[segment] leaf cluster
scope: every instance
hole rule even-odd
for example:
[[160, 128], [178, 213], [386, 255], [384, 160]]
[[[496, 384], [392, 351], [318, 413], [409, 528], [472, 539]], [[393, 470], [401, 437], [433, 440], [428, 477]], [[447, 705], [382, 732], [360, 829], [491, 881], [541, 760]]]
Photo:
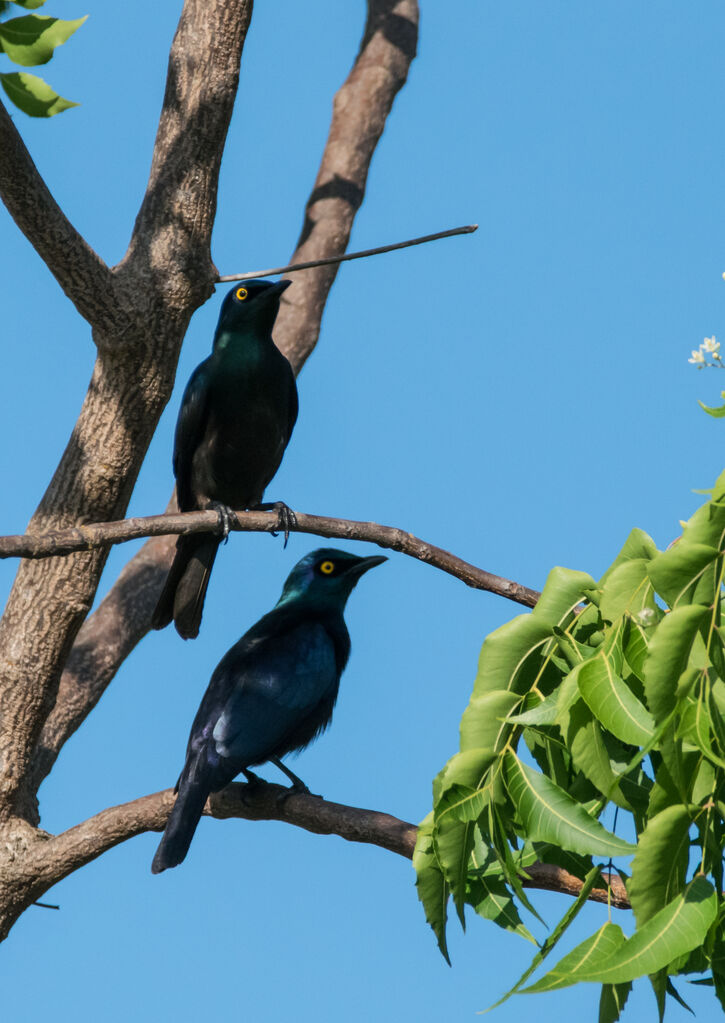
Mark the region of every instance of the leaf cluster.
[[[80, 26], [86, 19], [66, 20], [35, 14], [29, 14], [0, 21], [0, 50], [14, 63], [25, 68], [45, 64], [51, 59], [56, 48], [64, 43]], [[0, 84], [11, 101], [28, 115], [38, 117], [49, 117], [62, 111], [79, 105], [62, 97], [40, 77], [26, 72], [2, 72], [0, 76]], [[46, 0], [11, 0], [16, 6], [30, 10], [40, 8]], [[9, 10], [9, 2], [2, 2], [0, 6], [0, 18]]]
[[[522, 908], [538, 916], [525, 891], [526, 869], [536, 861], [555, 865], [578, 877], [584, 886], [510, 993], [550, 991], [582, 981], [601, 982], [600, 1021], [617, 1021], [634, 979], [650, 977], [662, 1018], [667, 995], [682, 1001], [671, 979], [679, 975], [700, 975], [696, 982], [710, 984], [725, 1008], [725, 908], [723, 904], [723, 849], [725, 838], [725, 630], [722, 623], [722, 587], [725, 564], [725, 472], [707, 501], [684, 527], [682, 536], [664, 552], [641, 530], [634, 530], [601, 580], [567, 569], [553, 568], [537, 606], [490, 634], [483, 644], [473, 694], [462, 719], [460, 748], [434, 780], [434, 808], [421, 826], [415, 857], [418, 893], [445, 957], [447, 909], [451, 900], [463, 926], [465, 907], [530, 941], [535, 941], [521, 917]], [[532, 986], [523, 985], [564, 934], [594, 887], [607, 887], [612, 868], [624, 878], [636, 925], [631, 938], [609, 919]]]

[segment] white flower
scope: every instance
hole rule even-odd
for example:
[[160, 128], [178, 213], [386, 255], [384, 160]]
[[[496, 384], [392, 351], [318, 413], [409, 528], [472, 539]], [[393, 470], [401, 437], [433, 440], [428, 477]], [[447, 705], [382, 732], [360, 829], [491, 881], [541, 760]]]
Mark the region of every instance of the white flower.
[[698, 350], [692, 350], [692, 357], [687, 362], [698, 365], [705, 365], [705, 356], [702, 350], [700, 349]]
[[706, 337], [700, 346], [702, 350], [708, 353], [715, 353], [719, 351], [720, 347], [720, 343], [716, 341], [714, 334], [711, 338]]

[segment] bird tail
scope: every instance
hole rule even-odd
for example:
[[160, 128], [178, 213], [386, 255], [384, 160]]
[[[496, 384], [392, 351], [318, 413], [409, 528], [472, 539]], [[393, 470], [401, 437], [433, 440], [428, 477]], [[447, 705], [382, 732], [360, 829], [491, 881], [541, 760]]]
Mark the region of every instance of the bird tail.
[[176, 553], [162, 592], [152, 617], [152, 628], [161, 629], [167, 626], [173, 618], [178, 634], [185, 639], [195, 638], [199, 631], [208, 583], [220, 541], [219, 537], [207, 534], [193, 534], [180, 537], [177, 542]]
[[188, 759], [178, 783], [178, 796], [167, 821], [163, 835], [152, 862], [151, 871], [155, 874], [178, 865], [185, 859], [203, 811], [210, 789], [210, 782], [206, 760], [206, 747]]

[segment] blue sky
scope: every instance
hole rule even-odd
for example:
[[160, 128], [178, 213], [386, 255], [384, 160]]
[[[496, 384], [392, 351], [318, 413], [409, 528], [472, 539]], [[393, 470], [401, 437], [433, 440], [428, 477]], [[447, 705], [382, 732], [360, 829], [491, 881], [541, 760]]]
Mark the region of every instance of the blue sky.
[[[398, 525], [492, 571], [539, 589], [554, 564], [601, 574], [635, 525], [666, 546], [723, 467], [722, 426], [699, 411], [696, 398], [716, 405], [725, 378], [687, 366], [687, 357], [706, 335], [722, 333], [725, 286], [722, 101], [725, 10], [714, 0], [650, 4], [464, 0], [453, 5], [422, 2], [420, 51], [374, 160], [351, 246], [362, 248], [477, 220], [479, 233], [343, 267], [328, 302], [319, 347], [299, 378], [301, 416], [281, 469], [267, 494], [301, 510]], [[204, 820], [184, 866], [154, 878], [148, 870], [158, 836], [142, 836], [109, 853], [53, 890], [60, 914], [32, 908], [17, 924], [0, 957], [0, 980], [8, 1019], [196, 1019], [201, 1014], [255, 1020], [469, 1020], [512, 984], [530, 960], [531, 946], [472, 916], [465, 937], [451, 924], [452, 970], [441, 959], [417, 901], [407, 860], [279, 824]], [[454, 752], [483, 637], [521, 610], [398, 554], [359, 583], [347, 610], [353, 649], [331, 730], [291, 765], [317, 793], [417, 821], [430, 809], [430, 779]], [[258, 3], [245, 49], [240, 90], [223, 168], [213, 255], [222, 274], [278, 264], [292, 252], [329, 123], [332, 94], [346, 75], [361, 35], [362, 2]], [[184, 645], [172, 631], [152, 635], [135, 651], [40, 792], [44, 827], [60, 831], [104, 807], [173, 784], [181, 765], [189, 725], [212, 669], [230, 644], [275, 602], [290, 566], [317, 543], [294, 535], [287, 550], [267, 536], [235, 535], [217, 560], [200, 639]], [[33, 156], [66, 213], [109, 264], [122, 257], [145, 185], [164, 84], [166, 56], [181, 5], [48, 0], [49, 14], [90, 19], [43, 73], [61, 93], [83, 105], [44, 124], [15, 114]], [[83, 399], [94, 355], [90, 332], [10, 219], [1, 214], [4, 356], [0, 400], [3, 533], [22, 532], [57, 462]], [[172, 484], [170, 453], [179, 397], [190, 372], [208, 351], [222, 291], [195, 314], [183, 348], [176, 389], [145, 462], [130, 509], [135, 515], [162, 511]], [[599, 988], [590, 986], [503, 1005], [495, 1020], [594, 1018]], [[640, 983], [627, 1010], [630, 1018], [655, 1018], [652, 994]], [[708, 991], [686, 988], [700, 1021], [721, 1018]], [[567, 899], [541, 893], [535, 901], [550, 924], [563, 913]], [[594, 930], [606, 911], [590, 905], [566, 947]], [[100, 596], [135, 548], [128, 544], [110, 557]], [[0, 564], [0, 585], [8, 591], [15, 566]]]

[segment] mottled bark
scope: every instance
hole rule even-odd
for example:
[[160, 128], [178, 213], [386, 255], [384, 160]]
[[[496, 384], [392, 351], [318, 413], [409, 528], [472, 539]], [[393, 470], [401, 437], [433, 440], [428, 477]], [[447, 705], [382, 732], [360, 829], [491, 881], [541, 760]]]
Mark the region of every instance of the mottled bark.
[[8, 112], [0, 102], [0, 197], [18, 226], [42, 258], [80, 314], [92, 323], [111, 330], [118, 321], [119, 311], [114, 293], [115, 287], [111, 272], [103, 261], [77, 232], [55, 201], [35, 165]]
[[[346, 81], [335, 96], [330, 130], [315, 184], [307, 203], [301, 235], [290, 263], [305, 262], [343, 253], [347, 247], [355, 216], [363, 200], [371, 161], [396, 95], [404, 84], [417, 47], [418, 29], [418, 0], [369, 0], [366, 27], [358, 56]], [[316, 345], [324, 306], [339, 266], [333, 265], [298, 272], [289, 276], [302, 283], [285, 294], [275, 328], [275, 341], [298, 372]]]
[[[192, 312], [211, 294], [216, 271], [210, 257], [210, 237], [216, 209], [218, 171], [237, 88], [241, 53], [251, 13], [251, 0], [186, 0], [171, 50], [166, 91], [155, 145], [149, 183], [127, 255], [113, 273], [117, 320], [109, 314], [97, 319], [87, 310], [100, 351], [83, 407], [61, 462], [29, 526], [30, 534], [77, 524], [122, 517], [155, 427], [171, 392], [180, 346]], [[0, 824], [14, 815], [36, 822], [35, 803], [26, 783], [31, 754], [44, 721], [55, 701], [60, 675], [78, 631], [91, 605], [107, 553], [95, 551], [45, 563], [22, 562], [0, 626]], [[61, 235], [52, 245], [62, 246], [64, 229], [69, 245], [82, 249], [76, 233], [57, 215], [54, 226]]]
[[[395, 98], [405, 79], [416, 50], [418, 15], [417, 0], [370, 0], [362, 43], [352, 69], [335, 100], [332, 124], [313, 191], [307, 203], [304, 227], [292, 262], [343, 254], [347, 246], [353, 221], [363, 196], [370, 162]], [[173, 546], [153, 546], [154, 540], [131, 560], [107, 599], [118, 613], [99, 616], [100, 609], [85, 622], [75, 644], [84, 651], [78, 661], [72, 654], [61, 680], [57, 703], [40, 738], [29, 791], [32, 795], [53, 764], [61, 747], [95, 705], [127, 655], [148, 632], [153, 593], [159, 593], [172, 556]], [[326, 298], [338, 268], [325, 267], [302, 272], [305, 286], [299, 290], [294, 306], [283, 305], [275, 329], [275, 339], [298, 371], [316, 343]], [[127, 602], [123, 594], [142, 582], [149, 599], [144, 603]], [[354, 190], [337, 195], [339, 180], [350, 180]], [[116, 601], [115, 588], [123, 590]]]
[[143, 635], [149, 630], [150, 619], [160, 594], [166, 568], [175, 548], [176, 538], [171, 536], [151, 539], [124, 568], [114, 586], [95, 612], [84, 623], [73, 646], [61, 678], [56, 702], [42, 729], [28, 777], [28, 791], [35, 793], [52, 768], [62, 747], [95, 707], [117, 670], [139, 641], [140, 630], [136, 623], [144, 622]]

